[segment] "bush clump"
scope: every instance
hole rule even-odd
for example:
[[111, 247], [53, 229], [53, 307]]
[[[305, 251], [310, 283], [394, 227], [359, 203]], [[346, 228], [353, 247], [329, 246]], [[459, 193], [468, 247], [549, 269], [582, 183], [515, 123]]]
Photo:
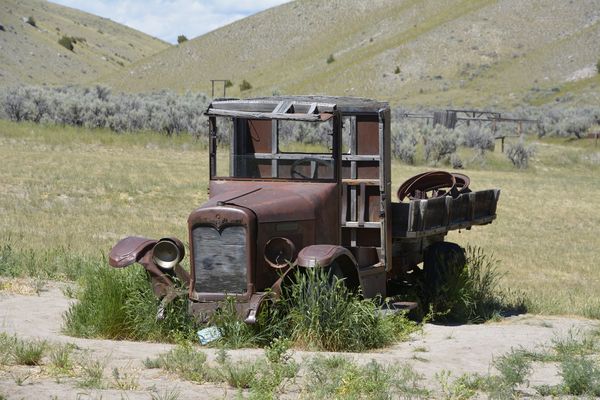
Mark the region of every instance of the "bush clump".
[[240, 85], [239, 86], [240, 91], [246, 91], [252, 89], [252, 85], [246, 80], [244, 79]]
[[35, 20], [32, 16], [29, 16], [26, 21], [26, 23], [34, 27], [37, 27], [37, 24]]
[[424, 142], [424, 152], [426, 161], [430, 162], [436, 165], [442, 160], [449, 161], [450, 155], [456, 152], [458, 145], [458, 137], [456, 132], [441, 125], [436, 125], [433, 129], [429, 128], [423, 132]]
[[169, 135], [189, 133], [197, 137], [207, 136], [206, 119], [203, 113], [208, 104], [208, 98], [203, 94], [187, 93], [181, 96], [167, 91], [142, 94], [111, 93], [111, 89], [101, 86], [86, 88], [69, 86], [56, 88], [19, 86], [0, 92], [1, 109], [4, 117], [17, 122], [26, 121], [64, 125], [83, 126], [87, 128], [107, 128], [116, 132], [155, 131]]
[[334, 62], [335, 62], [335, 58], [333, 54], [333, 53], [329, 55], [326, 61], [328, 63], [326, 64], [330, 64]]
[[65, 48], [70, 51], [73, 51], [74, 49], [74, 45], [75, 41], [74, 38], [67, 36], [63, 35], [58, 41], [59, 44]]
[[516, 143], [512, 143], [507, 146], [506, 153], [507, 158], [509, 159], [514, 166], [520, 169], [524, 169], [528, 167], [529, 159], [534, 155], [535, 151], [534, 147], [531, 145], [525, 145], [522, 139]]
[[177, 39], [177, 43], [180, 44], [185, 42], [189, 40], [188, 39], [185, 35], [178, 35]]

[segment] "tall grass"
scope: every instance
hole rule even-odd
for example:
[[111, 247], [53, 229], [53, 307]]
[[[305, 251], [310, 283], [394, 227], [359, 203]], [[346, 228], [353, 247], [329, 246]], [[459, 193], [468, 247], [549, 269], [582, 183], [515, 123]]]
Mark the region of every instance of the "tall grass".
[[478, 247], [468, 247], [466, 253], [466, 263], [455, 272], [445, 275], [445, 280], [439, 287], [435, 288], [425, 285], [424, 289], [433, 291], [433, 293], [421, 293], [422, 297], [427, 299], [438, 319], [460, 322], [483, 322], [498, 316], [515, 313], [521, 313], [526, 311], [526, 299], [522, 293], [502, 288], [502, 274], [499, 269], [498, 261]]
[[418, 328], [402, 314], [384, 315], [380, 312], [381, 299], [365, 299], [347, 289], [343, 281], [334, 277], [333, 282], [324, 269], [316, 268], [296, 271], [294, 282], [284, 294], [282, 300], [274, 306], [278, 309], [273, 315], [282, 322], [283, 333], [298, 346], [303, 348], [334, 351], [361, 351], [385, 346], [403, 338]]
[[157, 320], [156, 315], [159, 303], [152, 291], [148, 278], [144, 270], [140, 268], [129, 268], [121, 270], [111, 269], [105, 265], [89, 268], [80, 281], [83, 289], [78, 293], [78, 302], [74, 303], [64, 315], [64, 329], [67, 334], [80, 337], [98, 337], [116, 339], [127, 339], [157, 341], [174, 341], [182, 339], [193, 339], [196, 325], [187, 313], [187, 296], [179, 297], [166, 306], [164, 320]]

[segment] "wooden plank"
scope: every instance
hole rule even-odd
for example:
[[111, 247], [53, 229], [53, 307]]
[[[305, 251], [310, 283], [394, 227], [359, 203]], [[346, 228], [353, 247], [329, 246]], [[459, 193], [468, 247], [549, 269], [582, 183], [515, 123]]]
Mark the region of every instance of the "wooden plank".
[[376, 186], [380, 185], [379, 180], [373, 179], [343, 179], [342, 182], [346, 184], [351, 186], [354, 185], [359, 185], [364, 184], [370, 186]]

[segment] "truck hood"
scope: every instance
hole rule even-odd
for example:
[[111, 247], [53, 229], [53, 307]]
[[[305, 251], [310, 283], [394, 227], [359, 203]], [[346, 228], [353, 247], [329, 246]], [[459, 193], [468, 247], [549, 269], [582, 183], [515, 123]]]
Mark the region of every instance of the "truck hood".
[[255, 182], [225, 181], [210, 181], [210, 199], [197, 210], [224, 205], [235, 206], [251, 210], [256, 216], [260, 223], [308, 220], [315, 220], [320, 210], [325, 204], [327, 199], [336, 188], [336, 183]]

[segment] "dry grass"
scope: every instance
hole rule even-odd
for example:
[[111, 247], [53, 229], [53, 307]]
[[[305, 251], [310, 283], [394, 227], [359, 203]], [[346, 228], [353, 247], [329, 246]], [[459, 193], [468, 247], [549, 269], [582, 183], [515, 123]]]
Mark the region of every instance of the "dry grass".
[[[129, 65], [169, 47], [167, 43], [108, 19], [85, 13], [81, 11], [40, 0], [3, 0], [0, 6], [1, 22], [5, 29], [0, 37], [2, 73], [0, 77], [0, 86], [10, 86], [16, 83], [39, 84], [56, 84], [93, 82], [101, 76], [120, 70]], [[57, 42], [63, 36], [74, 37], [76, 41], [73, 51], [67, 50]], [[33, 17], [36, 23], [35, 27], [22, 21], [23, 17]]]
[[[72, 252], [93, 256], [106, 253], [117, 240], [126, 235], [143, 235], [151, 237], [174, 235], [187, 240], [186, 222], [189, 212], [207, 198], [207, 152], [203, 145], [186, 138], [169, 139], [152, 134], [116, 135], [109, 132], [0, 122], [0, 156], [3, 166], [0, 170], [0, 241], [10, 239], [17, 248], [47, 249], [66, 245]], [[483, 247], [501, 260], [500, 270], [506, 272], [505, 285], [527, 291], [531, 311], [554, 314], [574, 314], [600, 317], [600, 285], [598, 228], [600, 217], [595, 199], [599, 198], [600, 149], [594, 148], [593, 141], [570, 142], [562, 140], [551, 140], [538, 144], [536, 156], [529, 170], [516, 171], [497, 150], [483, 166], [473, 162], [466, 172], [472, 179], [473, 189], [502, 188], [497, 221], [488, 226], [451, 234], [449, 240]], [[425, 168], [394, 163], [393, 168], [393, 187]]]
[[[138, 91], [168, 88], [181, 92], [188, 90], [210, 92], [210, 79], [229, 79], [235, 84], [227, 90], [228, 95], [247, 97], [272, 94], [317, 93], [371, 97], [407, 105], [468, 105], [473, 107], [514, 105], [526, 102], [546, 103], [573, 93], [572, 101], [598, 101], [598, 79], [594, 70], [600, 50], [600, 43], [597, 39], [600, 25], [595, 14], [597, 2], [581, 2], [574, 8], [567, 2], [528, 2], [513, 0], [498, 2], [486, 0], [402, 1], [385, 0], [376, 2], [303, 0], [288, 3], [241, 20], [158, 54], [102, 79], [104, 83], [120, 89]], [[241, 91], [237, 88], [245, 80], [250, 82], [253, 89]]]

